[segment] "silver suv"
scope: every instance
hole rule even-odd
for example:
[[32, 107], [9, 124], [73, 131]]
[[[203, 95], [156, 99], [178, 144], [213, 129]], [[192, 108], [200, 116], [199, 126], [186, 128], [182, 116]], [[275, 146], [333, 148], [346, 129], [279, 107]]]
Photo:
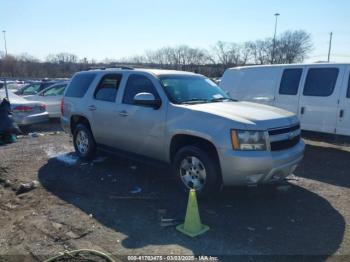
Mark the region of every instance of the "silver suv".
[[199, 194], [207, 195], [218, 190], [224, 185], [243, 185], [279, 182], [293, 172], [303, 157], [304, 144], [300, 137], [300, 126], [297, 117], [292, 113], [273, 107], [247, 102], [239, 102], [232, 99], [212, 81], [204, 76], [188, 72], [161, 70], [123, 68], [119, 69], [100, 69], [76, 73], [66, 89], [61, 108], [62, 113], [61, 122], [64, 129], [73, 135], [74, 146], [79, 157], [91, 160], [97, 148], [143, 160], [155, 160], [169, 164], [183, 189], [195, 188]]

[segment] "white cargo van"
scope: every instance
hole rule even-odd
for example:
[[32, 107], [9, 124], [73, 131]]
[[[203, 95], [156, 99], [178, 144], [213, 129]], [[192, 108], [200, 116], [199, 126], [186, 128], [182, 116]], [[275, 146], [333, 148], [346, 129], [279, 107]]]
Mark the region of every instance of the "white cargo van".
[[227, 69], [224, 74], [220, 84], [221, 88], [229, 92], [232, 98], [271, 105], [288, 110], [297, 114], [301, 122], [301, 129], [306, 130], [345, 135], [350, 135], [350, 64], [342, 64], [324, 63], [322, 64], [301, 64], [279, 65], [255, 66], [240, 67]]

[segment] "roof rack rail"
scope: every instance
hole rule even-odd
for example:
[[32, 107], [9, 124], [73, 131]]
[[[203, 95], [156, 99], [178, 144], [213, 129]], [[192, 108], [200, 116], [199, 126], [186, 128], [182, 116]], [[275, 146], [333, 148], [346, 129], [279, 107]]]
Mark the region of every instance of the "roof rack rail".
[[86, 70], [88, 71], [95, 70], [104, 70], [107, 68], [105, 67], [90, 67]]
[[116, 67], [124, 70], [134, 70], [134, 68], [129, 66], [118, 66]]
[[87, 69], [87, 71], [96, 70], [103, 70], [114, 69], [129, 70], [134, 70], [134, 68], [133, 67], [125, 66], [117, 66], [113, 67], [91, 67]]

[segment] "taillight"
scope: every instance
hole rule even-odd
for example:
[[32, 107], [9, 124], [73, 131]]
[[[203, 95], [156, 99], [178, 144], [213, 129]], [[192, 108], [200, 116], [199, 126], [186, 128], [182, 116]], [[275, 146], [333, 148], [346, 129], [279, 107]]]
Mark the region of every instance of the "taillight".
[[13, 112], [28, 112], [33, 110], [33, 107], [29, 106], [19, 105], [20, 106], [16, 106], [13, 108]]
[[62, 98], [61, 103], [61, 114], [63, 117], [64, 113], [64, 98]]

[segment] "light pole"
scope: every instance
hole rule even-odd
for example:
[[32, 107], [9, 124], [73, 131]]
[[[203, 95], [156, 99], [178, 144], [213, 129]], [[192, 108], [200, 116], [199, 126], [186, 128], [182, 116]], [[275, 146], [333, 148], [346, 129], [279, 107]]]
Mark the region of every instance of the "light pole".
[[273, 45], [272, 56], [271, 60], [271, 64], [274, 64], [275, 49], [276, 45], [276, 38], [277, 28], [278, 20], [278, 16], [280, 16], [279, 12], [274, 14], [275, 18], [275, 28], [274, 32]]
[[1, 31], [3, 32], [4, 42], [5, 52], [6, 57], [7, 55], [7, 51], [6, 36], [6, 30]]
[[328, 53], [328, 57], [327, 61], [330, 62], [331, 49], [332, 45], [333, 32], [330, 33], [329, 48]]

